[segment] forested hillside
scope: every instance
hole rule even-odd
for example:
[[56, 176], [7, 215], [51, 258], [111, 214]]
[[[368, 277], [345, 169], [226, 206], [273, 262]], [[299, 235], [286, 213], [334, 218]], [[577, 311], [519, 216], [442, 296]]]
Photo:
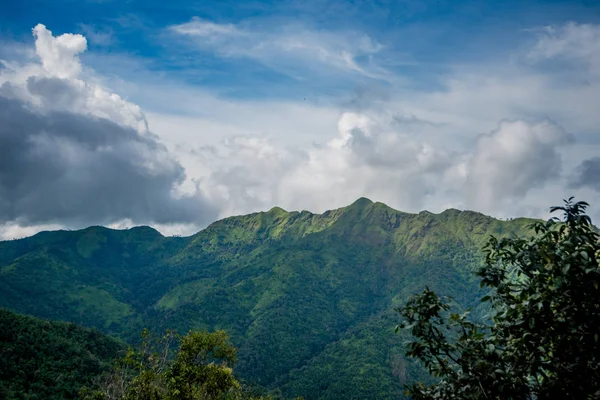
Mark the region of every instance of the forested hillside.
[[402, 336], [392, 334], [396, 317], [392, 309], [426, 286], [452, 297], [462, 306], [472, 306], [482, 294], [472, 270], [482, 262], [480, 248], [490, 235], [505, 236], [525, 233], [529, 220], [500, 221], [475, 212], [451, 210], [438, 214], [424, 212], [417, 214], [404, 213], [362, 198], [347, 207], [318, 214], [285, 211], [281, 209], [224, 219], [188, 238], [164, 237], [148, 226], [119, 231], [98, 227], [75, 231], [44, 232], [26, 239], [0, 242], [0, 306], [50, 319], [62, 319], [97, 328], [133, 343], [144, 326], [156, 330], [225, 329], [239, 349], [237, 370], [242, 377], [271, 388], [280, 387], [286, 396], [301, 395], [311, 399], [399, 398], [404, 383], [427, 377], [421, 368], [403, 358]]
[[124, 352], [125, 345], [93, 329], [83, 328], [71, 323], [45, 321], [33, 317], [16, 314], [0, 308], [0, 399], [76, 399], [78, 391], [85, 385], [92, 386], [93, 378], [112, 367], [112, 361]]

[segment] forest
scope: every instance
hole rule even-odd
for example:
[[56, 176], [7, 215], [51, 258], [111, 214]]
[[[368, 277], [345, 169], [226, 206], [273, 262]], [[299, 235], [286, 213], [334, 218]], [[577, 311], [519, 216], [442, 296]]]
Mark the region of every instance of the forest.
[[[361, 198], [350, 206], [320, 214], [284, 211], [278, 207], [266, 212], [224, 219], [190, 237], [164, 237], [149, 226], [118, 231], [96, 226], [78, 231], [43, 232], [28, 238], [0, 243], [0, 307], [4, 307], [2, 342], [2, 391], [6, 398], [76, 398], [85, 386], [87, 395], [102, 387], [118, 365], [139, 365], [124, 383], [145, 375], [157, 398], [217, 398], [221, 396], [322, 399], [463, 398], [543, 398], [542, 391], [525, 386], [509, 394], [497, 388], [459, 395], [455, 385], [473, 387], [474, 382], [458, 380], [455, 375], [470, 376], [469, 364], [483, 358], [498, 371], [512, 371], [513, 362], [464, 345], [483, 340], [497, 348], [507, 348], [507, 343], [490, 339], [506, 336], [506, 331], [495, 331], [490, 328], [519, 318], [509, 313], [502, 319], [491, 312], [507, 304], [525, 314], [534, 292], [517, 302], [502, 296], [511, 282], [526, 283], [539, 273], [526, 266], [564, 262], [559, 258], [576, 251], [580, 258], [572, 260], [564, 274], [576, 274], [584, 256], [588, 276], [598, 274], [598, 240], [595, 228], [584, 218], [585, 204], [567, 203], [564, 222], [549, 224], [523, 218], [501, 221], [476, 212], [451, 210], [440, 213], [407, 214]], [[212, 332], [227, 332], [223, 342], [234, 351], [236, 357], [209, 357], [200, 363], [176, 364], [179, 355], [187, 354], [177, 344], [194, 337], [205, 345]], [[158, 374], [142, 350], [147, 343], [139, 337], [141, 332], [156, 338], [175, 331], [167, 366]], [[217, 365], [224, 371], [232, 367], [232, 379], [216, 397], [209, 397], [200, 380], [206, 365]], [[183, 397], [182, 391], [166, 384], [176, 376], [172, 366], [194, 373], [197, 391]], [[597, 280], [586, 278], [588, 296], [578, 300], [587, 311], [575, 315], [593, 320], [598, 312]], [[548, 351], [540, 351], [543, 367], [521, 371], [522, 376], [565, 373], [548, 370]], [[576, 249], [556, 247], [573, 231], [583, 238]], [[552, 323], [552, 313], [544, 321], [522, 322], [531, 325], [529, 336]], [[450, 382], [457, 397], [443, 397], [440, 382]], [[598, 349], [593, 335], [586, 351], [596, 357]], [[586, 335], [590, 325], [584, 325], [572, 335]], [[598, 389], [595, 375], [585, 393]], [[541, 243], [549, 251], [534, 260]], [[14, 313], [28, 314], [43, 319], [70, 322], [50, 322]], [[566, 276], [557, 276], [563, 287], [568, 287]], [[513, 266], [502, 276], [500, 266]], [[440, 326], [452, 327], [443, 335]], [[548, 341], [535, 346], [547, 349]], [[435, 356], [444, 348], [444, 357]]]

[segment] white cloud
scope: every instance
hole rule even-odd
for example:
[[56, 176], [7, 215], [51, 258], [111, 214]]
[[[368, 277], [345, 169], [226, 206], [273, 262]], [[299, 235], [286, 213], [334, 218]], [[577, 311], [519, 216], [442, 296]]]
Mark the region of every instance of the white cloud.
[[135, 129], [142, 133], [148, 131], [146, 119], [141, 110], [137, 105], [125, 100], [115, 93], [109, 91], [94, 82], [94, 78], [90, 76], [82, 77], [82, 65], [78, 55], [87, 49], [87, 40], [81, 35], [65, 34], [55, 37], [43, 24], [39, 24], [32, 30], [36, 38], [35, 48], [41, 64], [33, 63], [25, 65], [3, 62], [5, 68], [0, 75], [0, 86], [4, 87], [5, 94], [9, 91], [12, 96], [36, 105], [47, 111], [65, 111], [105, 118]]
[[58, 230], [64, 227], [59, 224], [34, 225], [22, 226], [17, 223], [6, 223], [4, 224], [0, 224], [0, 240], [8, 240], [21, 239], [26, 237], [31, 236], [42, 231]]
[[293, 208], [300, 208], [302, 203], [308, 204], [310, 209], [323, 211], [336, 205], [348, 203], [348, 199], [355, 199], [361, 196], [368, 196], [405, 210], [417, 210], [422, 206], [427, 195], [434, 190], [450, 160], [449, 155], [413, 138], [408, 132], [394, 129], [392, 121], [381, 123], [366, 115], [354, 113], [344, 113], [340, 118], [338, 126], [338, 136], [329, 140], [324, 146], [313, 148], [308, 153], [308, 157], [283, 178], [280, 193], [280, 202]]
[[600, 26], [592, 24], [579, 24], [574, 22], [570, 22], [562, 26], [548, 26], [538, 32], [539, 38], [536, 44], [531, 50], [528, 55], [532, 61], [537, 62], [548, 60], [564, 60], [589, 69], [587, 70], [596, 75], [600, 74]]
[[524, 121], [503, 121], [496, 130], [488, 134], [480, 136], [474, 153], [468, 162], [465, 177], [465, 203], [471, 208], [497, 213], [510, 206], [505, 202], [521, 201], [530, 190], [545, 186], [550, 180], [560, 178], [562, 165], [559, 146], [569, 143], [573, 137], [566, 133], [563, 128], [550, 121], [546, 120], [530, 124]]
[[[391, 75], [373, 61], [373, 57], [384, 48], [367, 35], [354, 32], [337, 32], [314, 30], [295, 24], [284, 24], [274, 29], [267, 29], [259, 24], [241, 26], [230, 24], [219, 24], [195, 17], [191, 21], [168, 27], [171, 32], [190, 38], [198, 49], [214, 51], [224, 57], [241, 57], [253, 59], [281, 72], [295, 76], [299, 74], [299, 67], [331, 75], [339, 72], [353, 73], [376, 79], [392, 79]], [[359, 61], [360, 57], [368, 60]]]
[[[593, 66], [600, 52], [588, 38], [596, 26], [571, 25], [543, 32], [532, 49], [526, 49], [527, 65], [518, 56], [508, 63], [486, 63], [456, 67], [435, 91], [395, 89], [372, 104], [368, 98], [351, 107], [297, 100], [225, 99], [198, 88], [156, 81], [135, 83], [132, 97], [140, 99], [157, 98], [182, 114], [167, 114], [156, 108], [147, 113], [151, 129], [170, 150], [161, 156], [175, 158], [185, 170], [186, 179], [173, 189], [176, 195], [198, 195], [217, 209], [219, 217], [268, 209], [276, 205], [289, 209], [307, 209], [318, 212], [348, 204], [362, 195], [412, 213], [426, 208], [437, 213], [448, 207], [471, 208], [498, 216], [546, 216], [545, 209], [572, 194], [588, 201], [594, 192], [590, 187], [569, 187], [568, 179], [576, 172], [594, 171], [595, 161], [576, 169], [583, 159], [593, 160], [600, 154], [599, 117], [594, 99], [600, 98], [600, 75], [588, 74], [584, 84], [574, 80], [557, 80], [557, 71], [539, 68], [536, 64], [561, 56], [581, 65]], [[337, 35], [292, 27], [273, 33], [247, 25], [230, 25], [194, 20], [170, 29], [193, 38], [197, 46], [231, 57], [248, 57], [286, 69], [297, 57], [334, 69], [353, 71], [341, 55], [345, 51], [352, 55], [375, 55], [381, 48], [369, 39], [360, 43], [361, 34]], [[0, 78], [23, 91], [28, 100], [46, 110], [67, 110], [104, 117], [149, 135], [145, 115], [139, 107], [104, 88], [92, 72], [82, 68], [56, 86], [56, 70], [69, 70], [69, 66], [44, 68], [28, 65], [3, 70]], [[190, 233], [200, 225], [182, 222], [160, 225], [161, 231]], [[114, 226], [129, 226], [137, 221], [119, 219]], [[81, 66], [75, 51], [64, 57]], [[568, 46], [555, 44], [567, 40]]]
[[[271, 174], [263, 174], [264, 166], [254, 168], [252, 159], [243, 158], [245, 174], [259, 180], [264, 175], [265, 184], [251, 183], [255, 187], [262, 187], [260, 197], [244, 191], [245, 184], [236, 185], [230, 173], [231, 182], [219, 186], [226, 213], [242, 213], [277, 205], [292, 209], [306, 208], [317, 211], [348, 204], [358, 196], [365, 195], [407, 211], [417, 211], [424, 208], [439, 212], [448, 207], [473, 208], [499, 216], [546, 216], [547, 207], [572, 194], [589, 198], [590, 191], [569, 187], [567, 180], [583, 158], [593, 158], [600, 153], [599, 118], [595, 99], [600, 98], [600, 78], [588, 74], [583, 82], [578, 79], [579, 69], [564, 79], [568, 71], [537, 67], [543, 59], [555, 58], [570, 49], [569, 60], [580, 65], [593, 65], [600, 52], [591, 38], [598, 26], [570, 24], [541, 33], [533, 47], [525, 49], [525, 56], [506, 57], [507, 63], [480, 63], [458, 66], [442, 82], [443, 89], [432, 91], [398, 89], [372, 101], [365, 95], [352, 113], [344, 112], [348, 107], [341, 107], [337, 136], [324, 132], [316, 141], [321, 144], [313, 147], [307, 140], [295, 154], [288, 151], [284, 143], [301, 145], [294, 123], [278, 125], [282, 131], [292, 132], [289, 138], [276, 130], [270, 132], [268, 146], [278, 148], [286, 162], [273, 163]], [[253, 113], [232, 120], [229, 116], [216, 116], [211, 122], [235, 122], [228, 129], [247, 128], [256, 121], [261, 121], [243, 134], [260, 134], [260, 126], [269, 127], [273, 117], [291, 102], [274, 103], [229, 101], [230, 109], [250, 109]], [[221, 167], [235, 164], [237, 154], [230, 149], [215, 168], [204, 168], [202, 174], [207, 191]], [[554, 51], [531, 55], [550, 47], [549, 40], [568, 40], [570, 45]], [[224, 131], [207, 125], [205, 117], [196, 117], [189, 123], [205, 127], [204, 134]], [[324, 126], [332, 125], [336, 112], [318, 116]], [[221, 100], [213, 99], [204, 104], [205, 109], [220, 109]], [[240, 26], [232, 35], [242, 35]], [[223, 149], [213, 143], [215, 152]], [[190, 163], [199, 162], [192, 157]]]
[[61, 78], [69, 78], [76, 77], [81, 71], [81, 65], [79, 59], [78, 54], [86, 50], [87, 46], [87, 39], [81, 35], [75, 34], [64, 34], [54, 38], [51, 31], [47, 30], [44, 25], [38, 24], [33, 29], [33, 33], [36, 39], [35, 43], [36, 51], [41, 60], [44, 67], [49, 74]]
[[[478, 138], [476, 147], [458, 152], [451, 152], [415, 138], [405, 126], [398, 127], [395, 120], [378, 121], [365, 114], [343, 113], [339, 119], [337, 136], [329, 139], [324, 145], [309, 147], [299, 152], [292, 152], [261, 136], [243, 136], [225, 140], [222, 145], [205, 149], [198, 154], [196, 161], [202, 159], [206, 166], [206, 174], [201, 184], [205, 193], [212, 193], [214, 201], [222, 205], [222, 215], [240, 214], [277, 205], [290, 209], [308, 209], [319, 212], [346, 204], [361, 196], [368, 196], [402, 210], [415, 212], [425, 208], [440, 211], [449, 206], [462, 208], [466, 206], [495, 215], [513, 215], [512, 202], [524, 202], [527, 195], [561, 179], [561, 149], [572, 139], [561, 127], [549, 121], [529, 122], [519, 120], [502, 122], [497, 129]], [[537, 211], [549, 205], [541, 204]]]
[[203, 20], [195, 16], [190, 22], [172, 26], [171, 29], [176, 32], [185, 35], [195, 36], [207, 38], [209, 40], [218, 36], [222, 36], [243, 35], [243, 32], [239, 31], [233, 24], [219, 24], [212, 22]]

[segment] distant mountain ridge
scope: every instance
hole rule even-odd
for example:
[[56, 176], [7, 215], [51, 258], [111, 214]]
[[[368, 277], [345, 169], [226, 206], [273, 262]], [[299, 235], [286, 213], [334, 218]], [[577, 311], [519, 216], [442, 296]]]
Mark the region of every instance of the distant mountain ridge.
[[424, 377], [422, 369], [402, 357], [402, 339], [391, 332], [396, 318], [391, 310], [425, 285], [452, 296], [463, 306], [473, 305], [481, 294], [472, 271], [482, 262], [480, 249], [489, 236], [526, 235], [529, 219], [502, 221], [471, 211], [447, 210], [439, 214], [424, 212], [412, 215], [363, 198], [348, 206], [318, 214], [286, 211], [277, 207], [265, 212], [226, 218], [189, 237], [165, 237], [149, 226], [122, 230], [94, 227], [76, 231], [43, 232], [25, 239], [0, 242], [0, 306], [45, 318], [66, 320], [93, 327], [133, 342], [143, 327], [155, 329], [228, 329], [239, 348], [239, 370], [244, 377], [270, 387], [281, 387], [286, 395], [302, 395], [308, 398], [399, 398], [403, 383]]

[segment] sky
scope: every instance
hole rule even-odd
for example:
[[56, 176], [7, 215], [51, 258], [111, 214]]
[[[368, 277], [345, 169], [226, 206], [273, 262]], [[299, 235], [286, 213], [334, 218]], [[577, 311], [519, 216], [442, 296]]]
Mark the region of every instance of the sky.
[[80, 229], [94, 224], [122, 228], [150, 224], [166, 235], [189, 235], [224, 217], [279, 208], [319, 212], [345, 206], [363, 196], [406, 212], [440, 212], [448, 208], [469, 209], [500, 218], [529, 217], [548, 218], [548, 208], [571, 196], [589, 203], [593, 221], [600, 219], [600, 109], [600, 1], [353, 0], [209, 1], [165, 0], [0, 0], [0, 239], [14, 239], [50, 229]]

